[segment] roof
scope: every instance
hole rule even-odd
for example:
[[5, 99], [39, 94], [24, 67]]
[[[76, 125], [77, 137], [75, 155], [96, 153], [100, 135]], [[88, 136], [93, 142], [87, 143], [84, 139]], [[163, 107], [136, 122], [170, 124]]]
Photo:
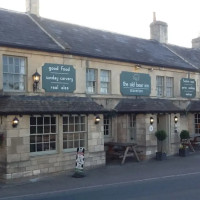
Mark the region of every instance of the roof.
[[191, 71], [196, 70], [195, 68], [178, 57], [162, 44], [157, 41], [153, 40], [149, 40], [137, 38], [110, 32], [98, 30], [76, 25], [43, 18], [37, 18], [41, 25], [46, 28], [64, 41], [69, 44], [70, 48], [69, 53], [74, 54], [106, 59], [144, 64], [148, 65], [165, 67], [182, 69]]
[[[168, 49], [165, 45], [153, 40], [147, 40], [123, 35], [105, 31], [93, 29], [72, 24], [41, 18], [31, 16], [25, 13], [21, 13], [0, 9], [0, 45], [5, 46], [30, 49], [56, 52], [97, 58], [141, 64], [155, 66], [181, 69], [189, 71], [197, 71], [197, 69], [189, 63], [185, 61]], [[57, 44], [61, 43], [67, 49], [65, 50]], [[55, 40], [59, 42], [55, 43]]]
[[189, 112], [195, 113], [196, 112], [200, 112], [200, 101], [191, 101], [189, 105], [187, 106], [186, 111]]
[[174, 52], [180, 56], [184, 59], [189, 63], [199, 69], [200, 69], [200, 49], [188, 48], [178, 46], [174, 45], [168, 45], [170, 44], [166, 45]]
[[3, 46], [22, 48], [28, 49], [39, 50], [48, 51], [59, 52], [63, 52], [63, 49], [56, 44], [50, 37], [35, 24], [27, 14], [23, 13], [22, 13], [0, 9], [0, 45]]
[[61, 96], [57, 97], [49, 96], [30, 96], [21, 95], [17, 96], [0, 96], [0, 113], [1, 115], [5, 115], [26, 114], [95, 114], [99, 114], [107, 112], [108, 111], [89, 98], [83, 97], [70, 97], [66, 96], [66, 97]]
[[140, 99], [123, 99], [119, 102], [115, 108], [115, 111], [119, 113], [176, 113], [183, 112], [185, 111], [181, 109], [174, 105], [172, 101], [171, 100], [161, 99], [142, 98]]

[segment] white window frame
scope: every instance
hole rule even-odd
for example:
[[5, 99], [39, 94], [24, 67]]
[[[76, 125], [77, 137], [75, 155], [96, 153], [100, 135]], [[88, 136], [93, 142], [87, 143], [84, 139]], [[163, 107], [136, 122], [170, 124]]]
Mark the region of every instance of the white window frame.
[[112, 118], [108, 115], [104, 115], [104, 137], [111, 137], [112, 133]]
[[[58, 125], [57, 120], [58, 122], [57, 117], [48, 115], [40, 116], [42, 115], [35, 115], [30, 117], [30, 150], [31, 155], [49, 154], [56, 153], [57, 149], [57, 138], [58, 128], [57, 130]], [[38, 148], [39, 144], [42, 149], [41, 151], [39, 150], [38, 152]], [[31, 150], [35, 145], [35, 151], [33, 151]], [[36, 118], [35, 122], [34, 124], [34, 120], [31, 118]], [[49, 120], [47, 119], [48, 117], [49, 119]], [[43, 119], [42, 120], [42, 121], [39, 120]], [[45, 121], [46, 119], [46, 123]]]
[[92, 94], [98, 93], [97, 92], [97, 69], [91, 68], [87, 68], [86, 71], [86, 92]]
[[109, 70], [107, 70], [101, 69], [100, 74], [100, 93], [103, 94], [110, 94], [111, 87], [111, 83], [110, 79], [111, 75], [111, 71]]
[[194, 130], [195, 134], [200, 134], [200, 113], [196, 113], [195, 115], [194, 113]]
[[170, 98], [174, 97], [174, 77], [166, 77], [166, 97]]
[[3, 90], [6, 92], [25, 92], [26, 90], [26, 64], [27, 62], [25, 57], [11, 56], [7, 55], [3, 55]]
[[164, 97], [164, 76], [156, 76], [156, 85], [157, 97]]
[[[88, 136], [87, 127], [87, 116], [85, 115], [63, 115], [62, 119], [63, 135], [63, 150], [66, 151], [76, 151], [77, 149], [77, 147], [84, 147], [86, 150], [87, 148], [87, 134]], [[83, 119], [85, 120], [82, 120]]]

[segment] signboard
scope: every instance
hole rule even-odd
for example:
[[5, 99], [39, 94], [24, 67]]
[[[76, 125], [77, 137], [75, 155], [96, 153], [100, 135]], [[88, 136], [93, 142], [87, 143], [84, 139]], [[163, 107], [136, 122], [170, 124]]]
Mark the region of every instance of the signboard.
[[151, 92], [151, 79], [149, 75], [149, 74], [138, 73], [128, 72], [122, 72], [120, 75], [120, 90], [122, 95], [137, 96], [149, 96]]
[[42, 68], [42, 85], [43, 89], [47, 92], [64, 92], [71, 93], [76, 89], [76, 85], [75, 70], [72, 65], [67, 65], [55, 64], [45, 63], [43, 67]]
[[194, 98], [196, 95], [196, 83], [195, 79], [183, 78], [182, 77], [180, 86], [181, 88], [180, 87], [181, 92], [181, 96], [187, 98]]

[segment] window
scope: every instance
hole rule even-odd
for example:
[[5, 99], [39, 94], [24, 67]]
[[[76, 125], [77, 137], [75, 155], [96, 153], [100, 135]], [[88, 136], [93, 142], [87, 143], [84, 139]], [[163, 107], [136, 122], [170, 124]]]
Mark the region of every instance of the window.
[[157, 97], [163, 97], [164, 95], [164, 77], [162, 76], [156, 76], [156, 85], [157, 93]]
[[96, 93], [97, 91], [97, 83], [96, 85], [97, 81], [97, 77], [96, 79], [97, 75], [97, 70], [95, 69], [91, 69], [87, 68], [86, 75], [86, 83], [87, 93]]
[[101, 70], [100, 79], [101, 83], [100, 84], [100, 93], [105, 94], [109, 94], [110, 92], [110, 71], [106, 70]]
[[6, 91], [25, 91], [26, 76], [26, 62], [25, 58], [19, 57], [7, 56], [3, 56], [3, 90]]
[[108, 136], [107, 137], [111, 136], [111, 126], [112, 128], [111, 123], [111, 119], [108, 115], [104, 115], [104, 136]]
[[84, 116], [79, 116], [73, 115], [75, 116], [63, 116], [63, 149], [72, 149], [80, 147], [86, 147], [86, 117]]
[[195, 124], [194, 122], [195, 126], [195, 132], [196, 134], [200, 134], [200, 114], [195, 114]]
[[135, 140], [136, 142], [136, 115], [135, 114], [131, 114], [127, 117], [130, 118], [128, 120], [128, 124], [129, 136], [131, 141]]
[[166, 77], [166, 97], [173, 97], [174, 95], [174, 78], [172, 77]]
[[30, 152], [40, 152], [47, 151], [56, 150], [56, 117], [48, 116], [38, 116], [34, 117], [30, 117]]

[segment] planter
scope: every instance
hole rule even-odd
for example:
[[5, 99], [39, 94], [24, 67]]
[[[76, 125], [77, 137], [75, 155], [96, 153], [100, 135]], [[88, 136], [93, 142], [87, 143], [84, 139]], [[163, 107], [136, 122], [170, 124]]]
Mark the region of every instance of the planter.
[[179, 150], [179, 156], [186, 157], [189, 153], [189, 149], [187, 148], [182, 148], [180, 149]]
[[156, 152], [156, 160], [163, 161], [161, 160], [166, 160], [167, 158], [166, 153], [158, 152]]

